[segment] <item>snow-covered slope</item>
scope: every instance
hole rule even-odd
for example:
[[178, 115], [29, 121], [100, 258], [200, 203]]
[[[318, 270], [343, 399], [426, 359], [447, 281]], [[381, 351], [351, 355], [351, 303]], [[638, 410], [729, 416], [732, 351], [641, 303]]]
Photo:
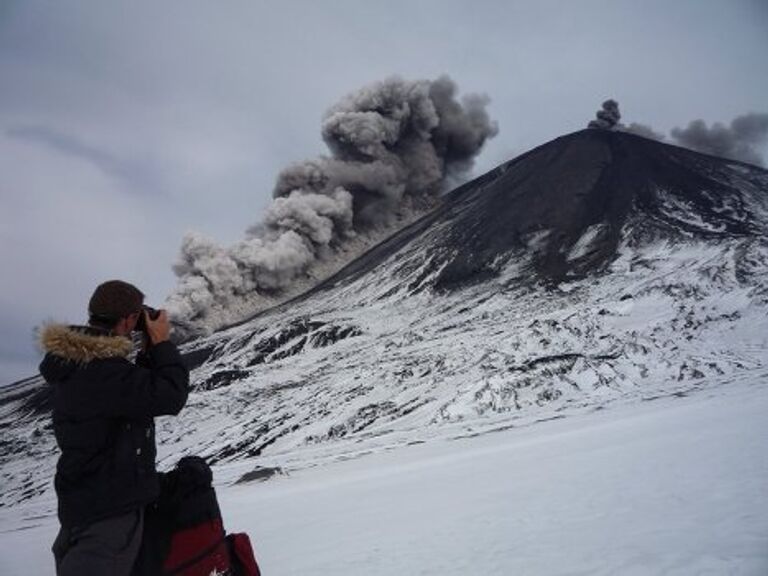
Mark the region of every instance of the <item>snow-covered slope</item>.
[[[761, 575], [768, 573], [768, 455], [765, 449], [768, 388], [760, 382], [722, 386], [691, 397], [661, 399], [455, 441], [436, 441], [278, 476], [271, 481], [219, 487], [219, 498], [228, 530], [250, 533], [264, 574], [287, 576], [330, 574], [335, 576], [422, 575], [648, 576]], [[0, 575], [17, 576], [53, 574], [53, 563], [49, 548], [58, 527], [54, 516], [18, 519], [18, 508], [0, 515]], [[238, 477], [244, 465], [232, 464], [216, 468], [222, 485]]]
[[[182, 453], [197, 452], [219, 466], [247, 471], [256, 466], [293, 471], [378, 450], [444, 438], [458, 438], [665, 396], [681, 396], [740, 382], [763, 382], [768, 372], [766, 349], [768, 290], [768, 173], [758, 168], [722, 160], [626, 134], [587, 129], [546, 144], [453, 191], [438, 210], [390, 238], [305, 295], [236, 326], [183, 346], [193, 369], [194, 392], [180, 418], [159, 421], [161, 466], [170, 466]], [[23, 504], [30, 515], [50, 511], [55, 448], [39, 382], [32, 380], [4, 390], [0, 403], [3, 443], [0, 506]]]

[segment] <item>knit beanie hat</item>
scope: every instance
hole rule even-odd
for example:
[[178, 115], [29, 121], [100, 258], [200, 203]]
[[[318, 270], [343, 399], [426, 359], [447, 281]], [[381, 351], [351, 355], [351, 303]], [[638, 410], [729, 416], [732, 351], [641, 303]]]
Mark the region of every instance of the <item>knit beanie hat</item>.
[[95, 290], [89, 302], [88, 309], [91, 321], [110, 324], [124, 317], [141, 310], [144, 298], [144, 294], [137, 288], [131, 284], [120, 280], [110, 280], [99, 285]]

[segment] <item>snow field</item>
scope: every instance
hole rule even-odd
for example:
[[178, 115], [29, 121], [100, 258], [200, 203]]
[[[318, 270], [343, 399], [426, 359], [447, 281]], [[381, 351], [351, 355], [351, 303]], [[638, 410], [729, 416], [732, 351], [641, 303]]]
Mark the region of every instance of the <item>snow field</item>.
[[230, 530], [246, 529], [252, 534], [265, 574], [306, 575], [412, 574], [657, 575], [762, 575], [768, 573], [768, 427], [764, 416], [768, 407], [768, 388], [756, 385], [694, 398], [660, 400], [473, 438], [411, 447], [296, 474], [272, 483], [231, 488], [221, 495]]
[[[308, 468], [262, 483], [219, 487], [219, 497], [228, 530], [250, 532], [265, 575], [504, 574], [561, 575], [763, 575], [768, 573], [768, 427], [768, 387], [762, 382], [719, 387], [691, 396], [624, 405], [524, 427], [457, 440], [448, 439], [373, 453], [356, 459]], [[21, 523], [14, 508], [0, 520], [0, 575], [53, 574], [49, 548], [58, 526], [54, 516]], [[220, 479], [229, 475], [226, 470], [216, 471]]]

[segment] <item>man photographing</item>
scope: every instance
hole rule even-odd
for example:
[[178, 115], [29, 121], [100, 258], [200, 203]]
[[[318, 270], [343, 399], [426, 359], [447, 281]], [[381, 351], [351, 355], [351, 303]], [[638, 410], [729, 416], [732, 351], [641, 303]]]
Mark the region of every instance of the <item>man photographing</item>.
[[[159, 495], [159, 479], [155, 464], [156, 454], [154, 416], [178, 414], [187, 400], [189, 375], [177, 349], [169, 340], [170, 326], [166, 311], [150, 315], [143, 305], [144, 294], [128, 282], [114, 280], [98, 285], [89, 302], [89, 321], [87, 326], [48, 325], [41, 333], [41, 343], [46, 355], [40, 366], [40, 372], [53, 389], [53, 426], [60, 453], [55, 480], [61, 528], [53, 546], [57, 575], [62, 576], [130, 575], [141, 541], [144, 507]], [[141, 319], [146, 344], [133, 363], [129, 359], [133, 351], [131, 336]]]

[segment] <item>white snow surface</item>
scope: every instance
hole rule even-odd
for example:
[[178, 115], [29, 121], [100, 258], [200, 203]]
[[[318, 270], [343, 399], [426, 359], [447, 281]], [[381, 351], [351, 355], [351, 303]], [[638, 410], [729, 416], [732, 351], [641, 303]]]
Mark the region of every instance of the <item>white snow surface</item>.
[[[761, 379], [694, 394], [619, 405], [575, 416], [459, 439], [443, 438], [430, 443], [379, 450], [365, 456], [304, 469], [260, 483], [232, 484], [243, 468], [232, 465], [216, 468], [219, 497], [228, 530], [250, 532], [264, 575], [511, 575], [729, 575], [760, 576], [768, 573], [768, 431], [768, 385]], [[0, 516], [0, 575], [54, 574], [50, 546], [58, 526], [53, 515], [25, 519], [23, 507], [16, 507]]]

